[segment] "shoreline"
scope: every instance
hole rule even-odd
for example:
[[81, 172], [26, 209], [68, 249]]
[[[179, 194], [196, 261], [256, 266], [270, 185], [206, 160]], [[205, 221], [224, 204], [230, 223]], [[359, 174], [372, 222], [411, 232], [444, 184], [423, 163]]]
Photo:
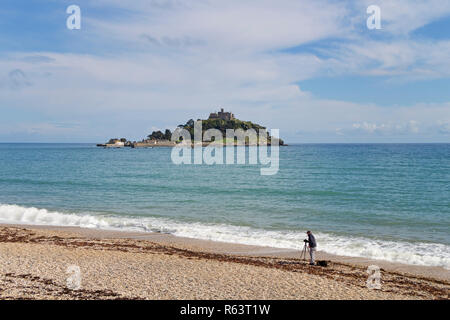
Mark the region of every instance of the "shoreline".
[[[0, 227], [15, 227], [28, 229], [32, 230], [37, 229], [61, 232], [67, 232], [91, 239], [122, 239], [141, 240], [155, 242], [164, 245], [171, 245], [187, 247], [196, 251], [201, 251], [211, 253], [231, 255], [253, 256], [254, 257], [260, 256], [278, 258], [299, 259], [301, 253], [299, 250], [266, 246], [261, 246], [201, 239], [179, 236], [167, 233], [100, 229], [92, 228], [69, 226], [58, 226], [23, 224], [12, 224], [0, 223]], [[376, 265], [385, 270], [391, 272], [397, 272], [417, 276], [450, 282], [450, 271], [441, 266], [428, 266], [408, 264], [379, 259], [375, 259], [353, 256], [345, 256], [328, 253], [318, 250], [316, 253], [316, 260], [324, 260], [366, 267], [370, 265]]]
[[[330, 261], [328, 267], [312, 267], [299, 258], [298, 251], [183, 238], [167, 234], [112, 231], [74, 227], [62, 227], [8, 224], [0, 224], [0, 297], [8, 299], [212, 299], [448, 299], [450, 284], [448, 273], [433, 267], [408, 266], [379, 261], [375, 262], [381, 269], [382, 290], [371, 290], [366, 287], [367, 265], [374, 264], [370, 260], [333, 256], [318, 252], [317, 259]], [[83, 288], [77, 291], [66, 289], [67, 265], [79, 265], [82, 272]]]

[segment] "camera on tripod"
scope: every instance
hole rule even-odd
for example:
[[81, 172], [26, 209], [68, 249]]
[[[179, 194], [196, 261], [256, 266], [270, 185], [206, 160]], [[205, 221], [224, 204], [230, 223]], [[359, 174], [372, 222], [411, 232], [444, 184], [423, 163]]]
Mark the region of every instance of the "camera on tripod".
[[304, 242], [306, 243], [310, 242], [306, 239], [304, 239]]

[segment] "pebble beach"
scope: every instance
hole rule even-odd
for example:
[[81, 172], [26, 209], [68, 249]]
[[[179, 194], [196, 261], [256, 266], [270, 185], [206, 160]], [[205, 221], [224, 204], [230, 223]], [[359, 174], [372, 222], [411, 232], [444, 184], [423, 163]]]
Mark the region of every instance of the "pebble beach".
[[[185, 241], [176, 237], [155, 234], [151, 236], [71, 228], [46, 228], [31, 226], [16, 226], [2, 225], [0, 229], [0, 299], [269, 299], [289, 299], [293, 300], [316, 299], [399, 299], [448, 299], [450, 284], [446, 270], [437, 277], [395, 271], [381, 267], [381, 289], [369, 289], [366, 284], [368, 276], [367, 265], [328, 260], [328, 267], [310, 266], [294, 253], [271, 252], [269, 248], [248, 248], [241, 246], [203, 241]], [[67, 279], [71, 276], [71, 267], [79, 268], [80, 286], [73, 289]]]

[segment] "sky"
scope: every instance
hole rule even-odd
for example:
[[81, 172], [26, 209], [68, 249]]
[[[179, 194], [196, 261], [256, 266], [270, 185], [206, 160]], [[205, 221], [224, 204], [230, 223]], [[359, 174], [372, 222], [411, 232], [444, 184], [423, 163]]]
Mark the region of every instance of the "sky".
[[[233, 112], [237, 118], [254, 122], [280, 131], [280, 137], [290, 143], [450, 142], [450, 0], [369, 0], [347, 1], [325, 0], [87, 0], [2, 0], [0, 6], [0, 142], [104, 142], [111, 138], [142, 139], [154, 130], [172, 129], [190, 119], [203, 119], [220, 108]], [[67, 29], [66, 21], [70, 15], [65, 11], [72, 4], [81, 8], [81, 29]], [[380, 7], [381, 29], [369, 29], [367, 8], [371, 5]]]

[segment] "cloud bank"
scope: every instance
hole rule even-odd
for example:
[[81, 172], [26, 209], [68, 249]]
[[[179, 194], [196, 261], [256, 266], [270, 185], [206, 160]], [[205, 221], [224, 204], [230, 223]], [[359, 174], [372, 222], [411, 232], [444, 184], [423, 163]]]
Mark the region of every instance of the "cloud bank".
[[136, 140], [148, 134], [152, 126], [162, 128], [173, 127], [190, 118], [202, 118], [219, 106], [232, 110], [238, 117], [279, 129], [287, 142], [449, 141], [450, 104], [426, 100], [389, 106], [324, 98], [302, 88], [301, 81], [322, 77], [360, 76], [364, 79], [379, 79], [389, 85], [419, 81], [450, 80], [450, 40], [412, 37], [414, 31], [434, 21], [450, 15], [450, 4], [434, 1], [379, 1], [382, 14], [382, 30], [369, 30], [365, 27], [366, 9], [370, 1], [300, 1], [282, 0], [214, 1], [210, 0], [192, 1], [161, 0], [124, 2], [96, 0], [79, 2], [82, 12], [82, 30], [67, 31], [63, 22], [55, 33], [60, 34], [65, 50], [46, 43], [43, 34], [41, 50], [6, 50], [0, 56], [0, 96], [4, 116], [1, 121], [0, 140], [11, 139], [12, 125], [16, 136], [26, 140], [65, 141], [102, 141], [107, 138], [120, 135]]

